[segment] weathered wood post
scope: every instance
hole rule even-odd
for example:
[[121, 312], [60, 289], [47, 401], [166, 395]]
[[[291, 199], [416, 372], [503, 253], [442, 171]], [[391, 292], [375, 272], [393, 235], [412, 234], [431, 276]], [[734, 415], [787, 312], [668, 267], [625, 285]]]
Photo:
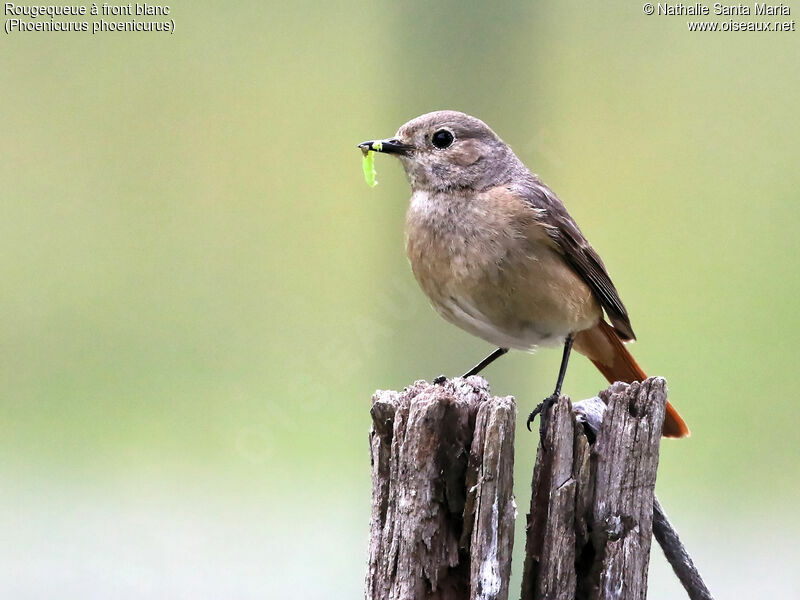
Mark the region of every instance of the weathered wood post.
[[[649, 558], [652, 535], [654, 491], [666, 397], [666, 382], [660, 378], [651, 378], [640, 384], [615, 384], [576, 411], [566, 397], [561, 397], [550, 413], [545, 437], [540, 441], [532, 483], [532, 499], [527, 528], [526, 557], [523, 574], [522, 600], [568, 599], [639, 600], [646, 598]], [[600, 425], [596, 434], [584, 428], [581, 422], [588, 417]]]
[[[371, 439], [372, 469], [372, 512], [366, 594], [367, 600], [504, 600], [508, 597], [515, 511], [512, 474], [515, 413], [514, 399], [491, 397], [485, 379], [474, 377], [433, 384], [418, 382], [401, 392], [377, 392], [373, 398]], [[653, 532], [692, 600], [712, 600], [710, 594], [655, 498], [654, 492], [666, 398], [666, 382], [661, 378], [651, 378], [641, 383], [612, 385], [598, 397], [573, 404], [564, 396], [546, 412], [546, 434], [540, 441], [533, 474], [531, 507], [527, 522], [521, 600], [645, 600], [651, 541]]]
[[513, 398], [490, 397], [485, 379], [473, 377], [446, 381], [439, 385], [420, 381], [400, 392], [377, 392], [373, 398], [372, 414], [373, 426], [370, 435], [372, 471], [372, 511], [366, 595], [367, 600], [505, 600], [508, 596], [515, 511], [512, 482], [515, 409]]

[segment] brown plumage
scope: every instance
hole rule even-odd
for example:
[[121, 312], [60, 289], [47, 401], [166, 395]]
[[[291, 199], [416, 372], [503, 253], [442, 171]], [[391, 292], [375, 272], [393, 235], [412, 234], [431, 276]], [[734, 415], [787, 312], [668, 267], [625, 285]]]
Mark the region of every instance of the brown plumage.
[[[442, 111], [424, 115], [401, 126], [395, 138], [382, 141], [381, 151], [399, 156], [413, 189], [407, 217], [407, 252], [415, 277], [437, 311], [450, 322], [504, 350], [510, 348], [526, 350], [565, 343], [565, 351], [554, 397], [559, 393], [571, 347], [590, 358], [609, 381], [642, 381], [646, 376], [622, 343], [636, 338], [626, 310], [604, 264], [553, 191], [526, 168], [506, 144], [483, 122], [459, 112]], [[682, 438], [690, 432], [672, 405], [668, 405], [663, 435]], [[500, 355], [496, 352], [469, 373], [475, 373]], [[373, 149], [373, 142], [365, 142], [361, 147]]]
[[[565, 265], [560, 249], [533, 209], [519, 196], [501, 186], [473, 195], [415, 193], [407, 214], [407, 252], [415, 277], [439, 313], [447, 320], [496, 345], [529, 351], [537, 346], [560, 344], [569, 333], [591, 327], [602, 315], [602, 309], [594, 293], [577, 272]], [[448, 216], [461, 216], [447, 226]]]

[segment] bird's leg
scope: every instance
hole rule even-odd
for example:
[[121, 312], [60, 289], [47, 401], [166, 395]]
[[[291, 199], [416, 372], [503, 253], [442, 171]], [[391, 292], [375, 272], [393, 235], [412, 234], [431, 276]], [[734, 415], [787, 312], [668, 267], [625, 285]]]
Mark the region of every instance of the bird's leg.
[[531, 431], [531, 423], [537, 415], [541, 414], [540, 423], [540, 437], [544, 435], [546, 416], [547, 411], [559, 398], [569, 359], [574, 339], [573, 335], [569, 334], [565, 340], [562, 358], [557, 381], [553, 394], [545, 399], [538, 405], [534, 409], [530, 414], [527, 420], [526, 425], [529, 431]]
[[509, 348], [498, 348], [482, 360], [462, 376], [465, 378], [479, 373], [490, 364], [500, 357], [508, 352]]

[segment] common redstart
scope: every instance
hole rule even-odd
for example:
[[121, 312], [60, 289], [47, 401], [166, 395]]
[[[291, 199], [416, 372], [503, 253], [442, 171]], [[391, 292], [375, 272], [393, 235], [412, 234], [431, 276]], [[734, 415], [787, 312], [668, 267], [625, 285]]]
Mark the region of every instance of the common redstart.
[[[499, 347], [463, 376], [475, 375], [510, 349], [530, 351], [539, 346], [563, 346], [563, 353], [554, 393], [544, 403], [552, 402], [559, 397], [572, 348], [588, 357], [609, 381], [638, 382], [647, 377], [622, 342], [636, 339], [627, 312], [601, 258], [591, 246], [554, 192], [524, 166], [511, 149], [483, 121], [457, 111], [438, 111], [422, 115], [404, 124], [391, 139], [362, 142], [359, 148], [395, 155], [401, 161], [413, 191], [406, 219], [407, 253], [415, 277], [439, 314], [453, 324]], [[679, 414], [668, 402], [663, 430], [666, 437], [686, 437], [690, 432]], [[528, 419], [529, 426], [538, 409]]]

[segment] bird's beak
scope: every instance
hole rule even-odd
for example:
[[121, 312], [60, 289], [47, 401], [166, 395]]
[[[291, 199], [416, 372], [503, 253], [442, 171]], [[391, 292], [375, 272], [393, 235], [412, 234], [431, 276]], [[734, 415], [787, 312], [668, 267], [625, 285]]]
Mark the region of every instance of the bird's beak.
[[413, 147], [407, 144], [401, 142], [395, 138], [390, 139], [367, 141], [361, 143], [357, 146], [364, 152], [371, 151], [400, 155], [409, 155]]

